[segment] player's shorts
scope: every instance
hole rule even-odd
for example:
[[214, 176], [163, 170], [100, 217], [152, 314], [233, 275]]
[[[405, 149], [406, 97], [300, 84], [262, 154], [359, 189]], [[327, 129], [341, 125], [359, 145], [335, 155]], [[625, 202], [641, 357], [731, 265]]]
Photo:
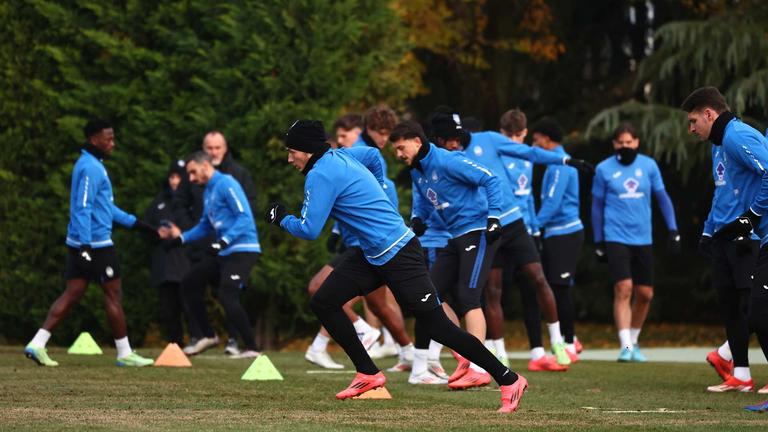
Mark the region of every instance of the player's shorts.
[[712, 247], [711, 267], [712, 271], [712, 284], [718, 294], [726, 294], [734, 290], [751, 290], [753, 285], [753, 275], [756, 269], [759, 251], [759, 243], [756, 239], [745, 242], [736, 242], [724, 240], [713, 240]]
[[92, 260], [89, 266], [85, 267], [82, 263], [79, 250], [68, 245], [65, 275], [65, 280], [78, 279], [85, 279], [94, 282], [101, 283], [120, 278], [121, 275], [119, 262], [114, 245], [102, 248], [93, 249], [91, 253]]
[[580, 230], [572, 233], [561, 235], [547, 237], [543, 239], [544, 249], [542, 259], [545, 275], [550, 285], [571, 286], [573, 283], [581, 250], [584, 240], [584, 231]]
[[502, 268], [508, 263], [512, 265], [516, 268], [527, 264], [540, 262], [540, 257], [537, 250], [535, 242], [526, 229], [523, 219], [518, 219], [502, 228], [502, 234], [495, 252], [492, 263], [492, 268]]
[[376, 266], [368, 262], [363, 253], [359, 248], [340, 263], [328, 277], [316, 294], [322, 297], [335, 296], [346, 298], [351, 298], [349, 294], [360, 295], [366, 295], [377, 289], [383, 285], [387, 285], [401, 306], [411, 311], [430, 311], [440, 306], [440, 301], [436, 290], [429, 277], [421, 245], [415, 236], [393, 257], [384, 264]]
[[334, 269], [338, 267], [342, 262], [350, 256], [354, 256], [357, 252], [361, 251], [360, 247], [348, 247], [344, 251], [337, 253], [328, 265]]
[[[752, 286], [751, 295], [752, 302], [759, 302], [763, 305], [768, 304], [768, 245], [760, 249], [759, 255], [757, 261], [754, 272], [754, 282]], [[768, 320], [768, 315], [761, 318], [767, 320]]]
[[456, 238], [449, 240], [446, 247], [439, 250], [436, 261], [430, 271], [430, 276], [442, 299], [449, 294], [456, 303], [454, 308], [461, 317], [470, 310], [482, 307], [482, 294], [491, 268], [493, 248], [496, 245], [487, 245], [484, 229], [468, 233]]
[[440, 249], [443, 248], [429, 247], [423, 247], [423, 252], [425, 260], [427, 264], [428, 269], [431, 269], [435, 262]]
[[611, 279], [613, 283], [627, 279], [631, 279], [634, 285], [653, 285], [653, 254], [651, 245], [629, 245], [621, 243], [611, 242], [606, 242], [606, 252]]

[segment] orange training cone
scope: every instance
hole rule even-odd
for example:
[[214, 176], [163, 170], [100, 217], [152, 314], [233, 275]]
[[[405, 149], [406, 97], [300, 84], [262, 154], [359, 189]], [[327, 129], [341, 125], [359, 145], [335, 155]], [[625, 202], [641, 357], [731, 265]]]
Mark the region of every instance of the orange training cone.
[[361, 395], [354, 397], [354, 399], [392, 399], [391, 395], [385, 387], [378, 387], [380, 388], [373, 389], [361, 394]]
[[169, 343], [154, 363], [155, 366], [178, 367], [191, 367], [192, 365], [188, 358], [176, 343]]

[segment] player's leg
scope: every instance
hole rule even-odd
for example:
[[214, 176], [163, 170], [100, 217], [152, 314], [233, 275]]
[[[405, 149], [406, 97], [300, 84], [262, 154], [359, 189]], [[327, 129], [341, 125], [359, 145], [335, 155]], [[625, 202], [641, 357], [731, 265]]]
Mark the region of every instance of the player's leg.
[[258, 261], [259, 255], [255, 253], [235, 253], [218, 257], [220, 264], [218, 287], [218, 299], [226, 314], [226, 319], [232, 323], [238, 334], [242, 337], [244, 344], [244, 350], [232, 358], [254, 358], [260, 355], [260, 350], [256, 343], [252, 327], [247, 314], [240, 303], [240, 293], [249, 280], [251, 271]]
[[643, 362], [648, 361], [640, 349], [638, 340], [644, 323], [647, 317], [653, 297], [653, 261], [652, 246], [629, 246], [631, 256], [631, 271], [633, 286], [633, 299], [631, 309], [630, 330], [630, 339], [632, 346], [632, 352], [631, 361], [636, 362]]
[[495, 254], [493, 265], [488, 278], [488, 281], [484, 289], [484, 303], [483, 310], [485, 315], [487, 328], [485, 341], [486, 347], [493, 352], [502, 363], [509, 365], [504, 342], [504, 321], [503, 310], [501, 305], [502, 297], [502, 270], [503, 262], [499, 258], [502, 254], [501, 249]]
[[623, 362], [631, 361], [633, 347], [630, 329], [632, 313], [631, 303], [632, 297], [632, 273], [631, 268], [632, 256], [628, 246], [620, 243], [606, 242], [606, 253], [611, 280], [613, 284], [614, 299], [613, 304], [613, 315], [618, 334], [620, 349], [618, 361]]
[[183, 344], [183, 327], [182, 323], [183, 309], [179, 292], [179, 283], [167, 281], [157, 286], [159, 313], [160, 321], [163, 327], [163, 331], [165, 338], [168, 343], [175, 343], [181, 347]]
[[195, 355], [217, 345], [219, 340], [209, 322], [205, 299], [206, 289], [209, 284], [215, 284], [219, 278], [219, 263], [216, 257], [206, 256], [190, 269], [182, 279], [181, 288], [186, 307], [189, 312], [189, 320], [193, 322], [195, 327], [199, 329], [201, 336], [192, 344], [184, 348], [184, 352], [188, 355]]
[[414, 347], [410, 338], [405, 330], [404, 321], [399, 306], [395, 302], [396, 310], [391, 306], [387, 300], [388, 295], [392, 296], [388, 287], [385, 286], [377, 289], [365, 296], [365, 300], [373, 315], [378, 316], [383, 324], [382, 328], [389, 328], [393, 338], [397, 341], [398, 347], [398, 364], [387, 370], [392, 371], [411, 371], [414, 356]]
[[[343, 365], [334, 361], [330, 356], [327, 350], [328, 345], [330, 341], [330, 337], [326, 329], [321, 326], [315, 337], [305, 353], [305, 359], [310, 362], [327, 369], [343, 369]], [[311, 278], [308, 287], [308, 293], [311, 298], [317, 291], [333, 270], [333, 263], [341, 258], [339, 254], [331, 264], [325, 265]]]
[[[764, 355], [768, 361], [768, 287], [768, 256], [768, 247], [764, 247], [759, 251], [759, 256], [754, 273], [754, 282], [751, 291], [749, 317], [751, 328], [756, 334]], [[768, 394], [768, 384], [757, 391], [761, 394]], [[768, 411], [768, 406], [765, 407]]]
[[555, 295], [560, 326], [566, 346], [567, 353], [573, 362], [578, 360], [575, 344], [575, 335], [573, 291], [573, 283], [579, 256], [584, 237], [583, 230], [563, 235], [546, 237], [543, 241], [544, 245], [543, 264], [546, 277]]

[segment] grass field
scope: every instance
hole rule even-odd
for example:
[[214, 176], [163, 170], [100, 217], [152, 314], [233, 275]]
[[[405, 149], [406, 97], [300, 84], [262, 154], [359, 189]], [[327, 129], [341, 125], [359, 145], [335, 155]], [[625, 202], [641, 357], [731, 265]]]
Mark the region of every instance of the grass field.
[[[621, 364], [610, 362], [581, 362], [566, 373], [524, 373], [531, 384], [518, 412], [512, 415], [497, 415], [500, 393], [494, 388], [452, 393], [444, 387], [418, 387], [407, 384], [405, 373], [387, 373], [393, 400], [377, 401], [365, 400], [335, 401], [334, 394], [350, 383], [352, 372], [328, 374], [306, 373], [317, 368], [305, 362], [300, 352], [269, 353], [286, 381], [240, 381], [240, 377], [250, 364], [248, 360], [231, 360], [215, 353], [192, 359], [194, 367], [185, 369], [163, 368], [125, 369], [114, 366], [114, 350], [106, 350], [104, 356], [73, 356], [53, 347], [49, 354], [62, 365], [57, 368], [38, 367], [22, 356], [22, 347], [0, 347], [0, 430], [268, 430], [272, 431], [365, 430], [585, 430], [768, 430], [768, 416], [742, 411], [743, 406], [759, 401], [758, 394], [707, 394], [704, 389], [718, 380], [707, 364]], [[768, 382], [768, 366], [757, 366], [752, 371], [759, 387]], [[378, 361], [381, 368], [393, 365], [394, 358]], [[452, 358], [442, 361], [450, 373], [455, 363]], [[525, 363], [513, 360], [512, 367], [524, 371]], [[142, 350], [143, 354], [157, 356], [160, 350]]]

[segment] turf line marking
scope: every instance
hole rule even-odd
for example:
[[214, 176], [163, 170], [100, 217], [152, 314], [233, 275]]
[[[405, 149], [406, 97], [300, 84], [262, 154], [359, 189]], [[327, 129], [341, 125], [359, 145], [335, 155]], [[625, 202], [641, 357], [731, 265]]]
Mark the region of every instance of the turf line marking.
[[309, 374], [347, 374], [355, 372], [354, 370], [343, 371], [333, 370], [307, 370], [306, 373]]
[[605, 413], [617, 413], [624, 414], [641, 413], [639, 414], [648, 413], [684, 413], [687, 411], [679, 410], [670, 410], [666, 408], [660, 408], [652, 410], [627, 410], [613, 409], [609, 409], [594, 407], [583, 407], [581, 408], [590, 411], [597, 411]]

